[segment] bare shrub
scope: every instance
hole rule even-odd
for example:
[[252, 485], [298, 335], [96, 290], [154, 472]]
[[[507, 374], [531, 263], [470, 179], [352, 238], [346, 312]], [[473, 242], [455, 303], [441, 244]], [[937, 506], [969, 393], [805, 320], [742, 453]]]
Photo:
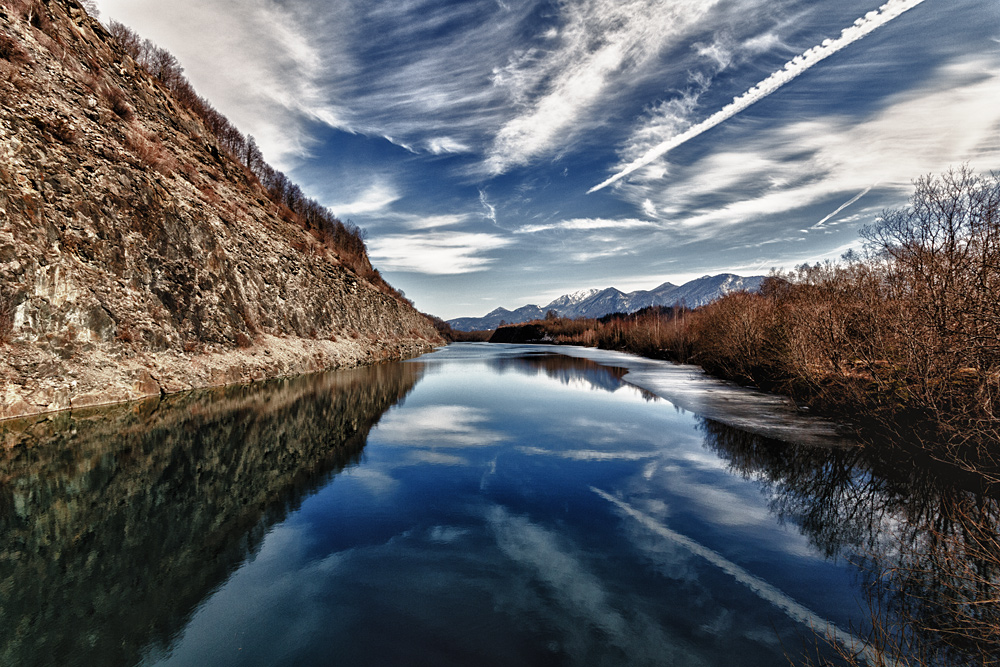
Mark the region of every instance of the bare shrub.
[[757, 384], [770, 383], [781, 375], [781, 345], [785, 336], [781, 336], [779, 312], [773, 301], [757, 294], [734, 292], [700, 309], [692, 331], [696, 352], [695, 359], [708, 369], [722, 376], [742, 382]]
[[31, 62], [31, 58], [16, 39], [10, 35], [0, 32], [0, 58], [16, 64], [26, 64]]
[[89, 16], [96, 19], [100, 17], [100, 12], [95, 0], [81, 0], [81, 4]]
[[176, 161], [171, 153], [166, 149], [155, 135], [144, 131], [139, 128], [135, 127], [126, 130], [125, 137], [127, 145], [131, 152], [146, 166], [156, 170], [165, 175], [170, 175], [177, 167]]
[[134, 119], [134, 113], [127, 101], [125, 93], [116, 85], [105, 81], [98, 89], [98, 93], [102, 99], [106, 102], [113, 113], [123, 120], [128, 122]]
[[12, 341], [14, 328], [14, 317], [16, 306], [16, 298], [14, 294], [5, 290], [0, 290], [0, 344], [6, 344]]
[[[9, 83], [14, 91], [24, 92], [29, 90], [33, 86], [30, 78], [22, 76], [17, 65], [8, 61], [0, 60], [0, 84]], [[6, 90], [0, 89], [0, 94], [6, 95]]]
[[221, 206], [223, 202], [222, 197], [217, 192], [211, 183], [200, 183], [197, 187], [203, 196], [205, 201], [216, 206]]
[[129, 323], [125, 322], [120, 322], [117, 326], [117, 330], [115, 340], [119, 342], [128, 343], [134, 342], [137, 338], [135, 331]]
[[110, 20], [107, 25], [108, 32], [119, 49], [134, 60], [138, 61], [142, 51], [142, 39], [131, 28], [115, 20]]

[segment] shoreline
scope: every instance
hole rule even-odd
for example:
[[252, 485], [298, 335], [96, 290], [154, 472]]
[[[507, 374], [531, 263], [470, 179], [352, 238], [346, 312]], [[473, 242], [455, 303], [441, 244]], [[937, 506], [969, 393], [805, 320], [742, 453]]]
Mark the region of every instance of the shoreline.
[[335, 341], [291, 338], [262, 334], [247, 348], [220, 348], [192, 354], [171, 350], [157, 352], [139, 351], [120, 343], [98, 344], [88, 351], [65, 359], [28, 344], [6, 345], [4, 358], [0, 363], [0, 422], [16, 419], [136, 401], [198, 389], [244, 384], [327, 371], [340, 370], [411, 358], [434, 349], [440, 345], [423, 338], [382, 341], [365, 336], [339, 338]]
[[588, 359], [600, 364], [626, 369], [623, 382], [648, 392], [682, 409], [713, 421], [769, 438], [800, 445], [827, 447], [858, 446], [858, 442], [851, 427], [828, 415], [803, 411], [786, 395], [746, 386], [712, 375], [700, 366], [647, 357], [632, 352], [573, 345], [530, 344], [572, 357]]

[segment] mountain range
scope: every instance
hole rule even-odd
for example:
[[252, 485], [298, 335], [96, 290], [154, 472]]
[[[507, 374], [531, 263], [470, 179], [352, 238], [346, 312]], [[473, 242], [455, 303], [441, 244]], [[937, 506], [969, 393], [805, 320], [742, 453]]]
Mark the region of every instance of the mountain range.
[[625, 293], [613, 287], [583, 290], [560, 296], [543, 307], [531, 304], [512, 310], [498, 308], [482, 317], [466, 317], [447, 321], [453, 329], [464, 331], [491, 330], [496, 328], [502, 323], [515, 324], [543, 318], [548, 311], [554, 311], [560, 316], [574, 318], [595, 318], [616, 312], [630, 313], [649, 306], [673, 306], [682, 304], [692, 308], [704, 305], [734, 291], [758, 291], [765, 276], [742, 277], [734, 274], [725, 273], [713, 276], [704, 276], [679, 286], [666, 282], [650, 290], [641, 290]]

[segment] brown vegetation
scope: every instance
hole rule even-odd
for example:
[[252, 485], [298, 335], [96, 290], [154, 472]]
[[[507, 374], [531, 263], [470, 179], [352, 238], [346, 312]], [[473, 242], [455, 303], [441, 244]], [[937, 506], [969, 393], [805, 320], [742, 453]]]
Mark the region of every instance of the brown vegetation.
[[16, 305], [14, 295], [4, 290], [0, 289], [0, 344], [4, 344], [9, 342], [13, 330], [14, 318], [14, 313]]
[[538, 323], [552, 342], [627, 350], [648, 356], [700, 364], [708, 371], [736, 381], [786, 393], [799, 402], [843, 414], [866, 415], [882, 426], [918, 425], [924, 430], [907, 428], [907, 435], [933, 439], [955, 460], [1000, 460], [994, 444], [1000, 433], [1000, 227], [1000, 174], [978, 175], [965, 166], [938, 177], [920, 178], [908, 207], [884, 212], [875, 223], [863, 229], [865, 255], [849, 254], [839, 263], [804, 265], [791, 272], [772, 274], [759, 293], [733, 293], [697, 310], [650, 308], [631, 315], [612, 315], [596, 320], [547, 319]]
[[866, 665], [870, 667], [983, 666], [1000, 664], [1000, 497], [983, 477], [942, 465], [928, 465], [927, 458], [889, 448], [830, 448], [806, 446], [768, 439], [706, 420], [702, 424], [705, 446], [726, 461], [732, 471], [763, 486], [761, 491], [771, 500], [770, 509], [784, 525], [796, 527], [821, 554], [851, 564], [863, 592], [861, 621], [831, 633], [832, 627], [813, 626], [814, 636], [804, 634], [805, 655], [795, 655], [796, 642], [786, 643], [790, 665]]
[[133, 127], [126, 130], [125, 135], [126, 144], [129, 149], [138, 159], [142, 165], [156, 170], [166, 175], [172, 174], [177, 167], [176, 161], [168, 150], [166, 150], [155, 135], [143, 131], [137, 127]]
[[[244, 134], [206, 100], [195, 92], [175, 56], [116, 21], [109, 21], [108, 31], [120, 51], [151, 74], [172, 94], [173, 98], [201, 119], [217, 143], [209, 148], [216, 159], [226, 156], [244, 169], [248, 177], [257, 182], [276, 206], [280, 216], [312, 233], [319, 242], [335, 251], [343, 264], [384, 292], [404, 302], [406, 297], [387, 284], [377, 270], [370, 265], [365, 244], [365, 232], [349, 221], [341, 221], [326, 208], [306, 195], [286, 175], [267, 164], [254, 138]], [[116, 97], [116, 88], [105, 86], [101, 91], [117, 114], [126, 120], [131, 120], [131, 110], [125, 101]]]
[[130, 121], [134, 119], [134, 114], [122, 90], [112, 83], [106, 83], [99, 86], [97, 92], [108, 105], [114, 114], [126, 122]]
[[30, 58], [27, 53], [14, 38], [4, 33], [0, 33], [0, 58], [8, 61], [12, 63], [18, 63], [22, 64], [30, 62]]
[[443, 339], [449, 342], [487, 342], [493, 332], [489, 330], [479, 331], [462, 331], [453, 329], [449, 323], [442, 319], [425, 313], [425, 317], [430, 321]]

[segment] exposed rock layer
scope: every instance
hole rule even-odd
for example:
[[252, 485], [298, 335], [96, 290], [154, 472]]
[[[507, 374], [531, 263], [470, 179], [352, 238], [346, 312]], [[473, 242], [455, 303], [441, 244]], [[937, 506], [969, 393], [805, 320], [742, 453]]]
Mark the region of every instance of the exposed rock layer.
[[115, 47], [102, 26], [90, 18], [74, 0], [0, 2], [0, 30], [7, 43], [0, 55], [0, 418], [136, 398], [190, 388], [348, 366], [410, 355], [441, 341], [427, 320], [383, 286], [371, 284], [342, 263], [332, 249], [284, 215], [245, 168], [224, 153], [199, 119], [175, 101], [160, 84]]

